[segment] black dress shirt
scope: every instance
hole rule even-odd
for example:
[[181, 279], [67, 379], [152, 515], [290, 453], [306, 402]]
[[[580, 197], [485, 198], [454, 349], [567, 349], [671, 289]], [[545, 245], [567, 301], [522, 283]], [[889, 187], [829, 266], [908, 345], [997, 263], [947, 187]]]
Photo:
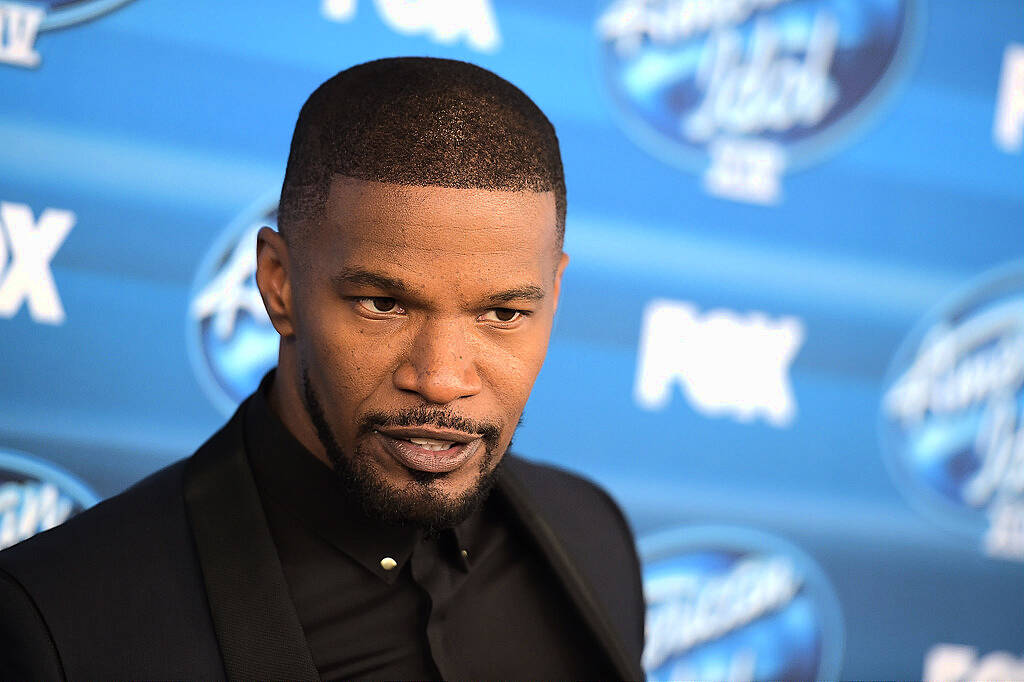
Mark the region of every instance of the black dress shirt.
[[388, 524], [366, 518], [345, 500], [333, 471], [302, 447], [273, 412], [265, 396], [266, 380], [248, 407], [245, 417], [246, 448], [293, 603], [318, 671], [323, 679], [591, 679], [609, 677], [606, 659], [550, 569], [497, 492], [463, 524], [429, 539], [414, 527]]

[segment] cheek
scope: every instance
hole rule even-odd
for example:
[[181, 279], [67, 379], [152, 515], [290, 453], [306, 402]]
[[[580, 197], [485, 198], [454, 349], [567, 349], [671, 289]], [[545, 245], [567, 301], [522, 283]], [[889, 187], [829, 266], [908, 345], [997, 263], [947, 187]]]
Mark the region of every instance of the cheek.
[[372, 395], [378, 390], [382, 382], [388, 382], [398, 353], [396, 340], [369, 335], [360, 327], [340, 319], [340, 315], [324, 315], [317, 319], [316, 327], [311, 332], [313, 356], [310, 371], [314, 371], [313, 367], [318, 367], [322, 383], [329, 394], [323, 398], [332, 402], [332, 412], [349, 416]]
[[539, 325], [527, 334], [488, 350], [481, 362], [481, 373], [503, 405], [511, 412], [521, 411], [529, 396], [536, 378], [542, 366], [546, 353], [549, 328]]

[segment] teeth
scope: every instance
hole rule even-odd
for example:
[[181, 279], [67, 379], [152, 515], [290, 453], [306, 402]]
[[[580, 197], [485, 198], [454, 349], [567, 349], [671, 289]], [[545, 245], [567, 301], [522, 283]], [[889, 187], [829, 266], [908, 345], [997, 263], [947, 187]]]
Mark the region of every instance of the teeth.
[[409, 438], [408, 441], [425, 449], [433, 451], [438, 451], [447, 449], [451, 447], [452, 443], [453, 442], [430, 439], [420, 438]]

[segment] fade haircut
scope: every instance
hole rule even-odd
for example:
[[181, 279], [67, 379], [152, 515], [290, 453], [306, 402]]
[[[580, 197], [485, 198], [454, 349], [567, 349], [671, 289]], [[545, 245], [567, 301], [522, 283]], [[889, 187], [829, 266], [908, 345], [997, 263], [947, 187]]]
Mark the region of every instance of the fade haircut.
[[557, 136], [550, 121], [521, 90], [493, 73], [470, 63], [438, 58], [412, 57], [375, 60], [343, 70], [319, 86], [302, 106], [295, 128], [279, 204], [278, 227], [289, 244], [322, 216], [332, 178], [340, 175], [362, 180], [409, 185], [498, 190], [552, 191], [555, 195], [557, 243], [562, 244], [566, 207], [566, 190]]

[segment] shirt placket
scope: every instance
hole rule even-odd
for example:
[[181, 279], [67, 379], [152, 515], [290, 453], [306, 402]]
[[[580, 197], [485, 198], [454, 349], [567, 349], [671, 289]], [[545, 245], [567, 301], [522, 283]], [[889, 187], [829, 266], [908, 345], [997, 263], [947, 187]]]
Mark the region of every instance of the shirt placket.
[[462, 677], [458, 669], [457, 657], [453, 656], [445, 635], [452, 601], [466, 575], [465, 570], [457, 567], [445, 557], [446, 550], [456, 551], [454, 536], [443, 535], [438, 538], [419, 541], [412, 555], [410, 566], [413, 579], [429, 596], [431, 607], [426, 632], [431, 656], [443, 679], [458, 679]]

